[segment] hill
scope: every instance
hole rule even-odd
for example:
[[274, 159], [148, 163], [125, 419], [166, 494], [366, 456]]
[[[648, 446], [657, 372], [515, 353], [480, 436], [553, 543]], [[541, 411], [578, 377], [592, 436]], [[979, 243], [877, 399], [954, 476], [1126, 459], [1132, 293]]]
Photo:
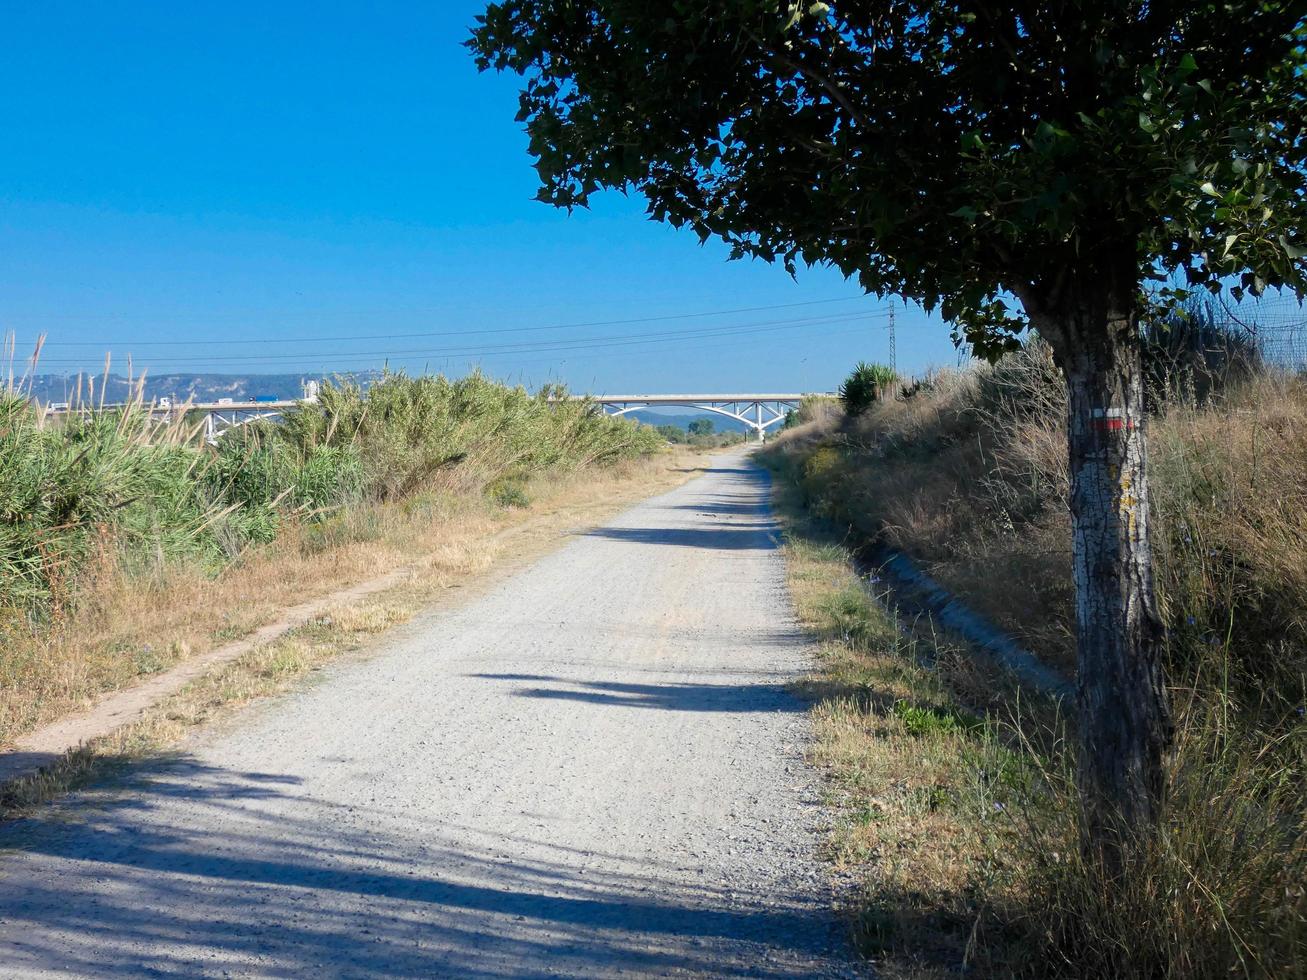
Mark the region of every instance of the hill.
[[[302, 383], [310, 377], [302, 374], [252, 374], [236, 375], [201, 373], [177, 373], [146, 377], [145, 396], [148, 401], [167, 397], [175, 401], [211, 402], [227, 396], [236, 400], [250, 399], [261, 395], [285, 399], [301, 397]], [[42, 403], [72, 401], [77, 392], [78, 375], [40, 374], [31, 379], [30, 396]], [[104, 401], [113, 402], [125, 400], [131, 387], [126, 376], [110, 373]], [[365, 385], [381, 375], [379, 371], [347, 372], [338, 376]], [[96, 376], [95, 381], [95, 398], [99, 400], [103, 376]], [[87, 389], [83, 378], [83, 398]]]

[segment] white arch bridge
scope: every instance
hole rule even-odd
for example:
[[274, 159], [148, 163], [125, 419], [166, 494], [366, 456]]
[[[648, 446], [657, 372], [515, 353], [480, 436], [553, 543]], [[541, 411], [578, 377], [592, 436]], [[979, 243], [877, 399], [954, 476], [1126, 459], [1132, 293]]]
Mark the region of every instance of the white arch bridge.
[[262, 419], [277, 420], [289, 409], [310, 402], [315, 399], [280, 399], [236, 400], [227, 398], [214, 402], [173, 402], [166, 398], [149, 404], [131, 403], [107, 403], [97, 406], [88, 404], [72, 406], [60, 403], [45, 408], [45, 415], [52, 416], [87, 415], [95, 411], [112, 411], [130, 408], [137, 409], [157, 422], [200, 419], [200, 430], [206, 442], [215, 446], [223, 435], [248, 424]]
[[[783, 423], [788, 412], [798, 408], [805, 395], [798, 393], [748, 393], [744, 394], [650, 394], [628, 395], [569, 395], [566, 400], [591, 402], [609, 415], [622, 416], [639, 409], [663, 407], [686, 407], [726, 417], [744, 425], [762, 442], [768, 430]], [[310, 391], [306, 399], [283, 399], [261, 398], [239, 401], [224, 398], [216, 402], [192, 402], [174, 403], [165, 399], [143, 407], [155, 419], [202, 418], [202, 433], [207, 443], [216, 444], [226, 433], [260, 419], [276, 420], [289, 409], [316, 400], [316, 391]], [[47, 414], [55, 416], [89, 412], [92, 407], [55, 404], [45, 408]], [[124, 408], [122, 404], [106, 405], [102, 409]]]
[[744, 394], [655, 394], [633, 395], [570, 395], [571, 400], [587, 400], [599, 405], [607, 414], [618, 416], [640, 409], [675, 406], [691, 408], [724, 416], [747, 426], [758, 441], [762, 441], [768, 429], [783, 423], [788, 412], [798, 408], [805, 395], [797, 393], [748, 393]]

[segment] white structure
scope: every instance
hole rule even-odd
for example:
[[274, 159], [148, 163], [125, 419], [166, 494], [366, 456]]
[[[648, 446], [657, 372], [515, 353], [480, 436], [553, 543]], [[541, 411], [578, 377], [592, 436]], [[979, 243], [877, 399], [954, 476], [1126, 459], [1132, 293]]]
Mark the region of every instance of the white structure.
[[[215, 444], [224, 433], [258, 419], [278, 418], [288, 409], [302, 403], [297, 400], [267, 400], [236, 401], [231, 398], [224, 398], [212, 403], [173, 403], [171, 399], [162, 398], [153, 404], [140, 406], [141, 410], [156, 419], [180, 418], [198, 413], [203, 415], [203, 432], [206, 443]], [[128, 406], [121, 403], [108, 403], [101, 405], [70, 406], [66, 403], [54, 403], [46, 407], [46, 414], [51, 416], [86, 414], [94, 411], [120, 409]]]
[[186, 412], [200, 412], [204, 414], [204, 436], [206, 442], [216, 445], [220, 437], [227, 432], [256, 420], [278, 418], [288, 409], [300, 403], [294, 400], [235, 401], [231, 399], [224, 399], [217, 403], [202, 403], [183, 406]]
[[[760, 443], [768, 430], [783, 423], [788, 412], [798, 408], [805, 395], [798, 393], [748, 393], [744, 394], [587, 395], [568, 395], [568, 400], [593, 402], [609, 415], [620, 416], [642, 408], [661, 407], [686, 407], [727, 417], [748, 427]], [[206, 441], [215, 445], [224, 433], [259, 419], [278, 418], [289, 409], [301, 404], [315, 402], [319, 394], [318, 382], [304, 382], [304, 400], [278, 400], [267, 398], [237, 401], [226, 397], [210, 403], [187, 403], [173, 404], [166, 397], [144, 410], [157, 417], [203, 414], [203, 433]], [[57, 415], [89, 411], [93, 406], [70, 408], [65, 402], [47, 406], [47, 413]], [[105, 404], [102, 408], [109, 409], [123, 406]]]
[[573, 400], [589, 400], [601, 406], [609, 415], [623, 415], [638, 409], [655, 407], [684, 406], [721, 415], [746, 425], [761, 443], [768, 428], [781, 424], [790, 410], [797, 409], [805, 395], [797, 393], [748, 393], [740, 394], [603, 395], [571, 396]]

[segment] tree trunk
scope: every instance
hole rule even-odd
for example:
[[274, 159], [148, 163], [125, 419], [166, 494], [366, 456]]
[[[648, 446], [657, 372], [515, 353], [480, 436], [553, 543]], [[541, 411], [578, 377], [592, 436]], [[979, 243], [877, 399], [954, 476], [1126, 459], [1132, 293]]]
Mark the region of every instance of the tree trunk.
[[1052, 325], [1053, 341], [1069, 390], [1068, 435], [1078, 658], [1079, 785], [1082, 809], [1082, 841], [1088, 855], [1114, 876], [1135, 843], [1148, 836], [1159, 818], [1164, 786], [1164, 761], [1173, 730], [1160, 662], [1163, 629], [1156, 606], [1150, 545], [1144, 395], [1139, 337], [1134, 314], [1100, 314], [1093, 318], [1077, 316]]

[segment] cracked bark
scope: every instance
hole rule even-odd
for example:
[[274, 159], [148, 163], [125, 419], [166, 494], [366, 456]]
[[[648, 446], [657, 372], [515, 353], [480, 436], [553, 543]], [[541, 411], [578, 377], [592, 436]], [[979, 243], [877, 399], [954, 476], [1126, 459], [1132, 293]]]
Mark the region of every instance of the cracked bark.
[[1163, 629], [1156, 606], [1149, 532], [1149, 494], [1146, 459], [1146, 423], [1140, 346], [1134, 313], [1109, 310], [1034, 319], [1052, 345], [1068, 385], [1068, 436], [1078, 659], [1078, 778], [1082, 810], [1082, 842], [1087, 854], [1113, 876], [1121, 870], [1129, 850], [1153, 830], [1159, 820], [1165, 784], [1164, 760], [1172, 739], [1172, 723], [1160, 660]]

